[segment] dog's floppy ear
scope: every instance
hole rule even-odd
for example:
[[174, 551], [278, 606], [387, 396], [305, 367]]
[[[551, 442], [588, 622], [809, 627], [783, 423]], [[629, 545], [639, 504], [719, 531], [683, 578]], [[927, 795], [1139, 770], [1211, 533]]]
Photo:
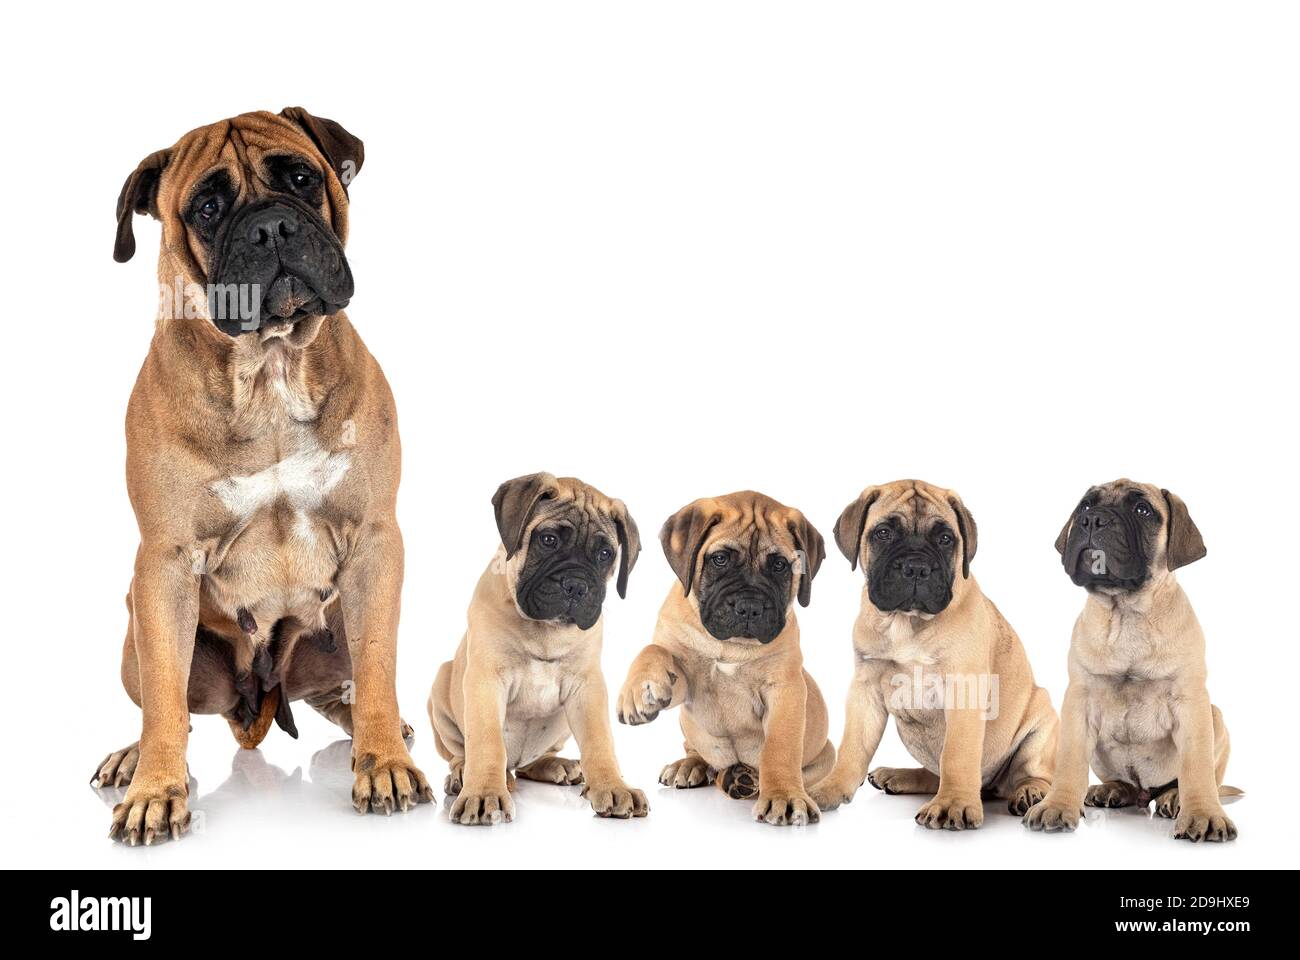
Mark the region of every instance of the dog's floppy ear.
[[880, 495], [880, 488], [875, 486], [867, 488], [842, 511], [834, 526], [834, 538], [841, 552], [849, 561], [852, 569], [856, 569], [859, 559], [861, 541], [869, 511]]
[[157, 151], [145, 157], [125, 181], [117, 201], [116, 211], [117, 225], [113, 257], [116, 262], [125, 263], [133, 257], [136, 248], [132, 222], [134, 214], [148, 214], [160, 220], [157, 196], [161, 174], [169, 162], [171, 154], [170, 148]]
[[678, 511], [665, 522], [659, 534], [661, 545], [671, 568], [683, 585], [685, 594], [689, 595], [693, 582], [696, 563], [708, 531], [721, 521], [721, 514], [707, 507], [707, 501], [697, 501]]
[[1181, 498], [1166, 489], [1161, 489], [1168, 508], [1166, 557], [1167, 568], [1171, 571], [1203, 558], [1207, 552], [1201, 533], [1192, 520], [1186, 505]]
[[502, 544], [507, 548], [507, 559], [512, 558], [523, 546], [523, 535], [537, 505], [541, 500], [554, 497], [558, 490], [556, 479], [552, 474], [542, 472], [516, 478], [501, 484], [492, 499], [496, 521]]
[[1060, 555], [1064, 556], [1064, 552], [1073, 523], [1075, 514], [1073, 511], [1070, 517], [1060, 531], [1054, 545], [1056, 550]]
[[361, 169], [364, 159], [364, 146], [362, 141], [333, 120], [314, 116], [303, 107], [286, 107], [279, 114], [301, 127], [334, 170], [345, 190]]
[[955, 512], [962, 543], [962, 572], [964, 580], [970, 577], [970, 564], [976, 554], [977, 544], [977, 528], [973, 517], [959, 496], [953, 494], [948, 497], [948, 504]]
[[625, 600], [628, 580], [640, 552], [641, 546], [638, 527], [622, 501], [616, 499], [613, 503], [613, 516], [617, 532], [620, 555], [620, 564], [616, 583], [618, 595]]
[[801, 512], [795, 510], [787, 523], [787, 528], [794, 539], [799, 559], [798, 573], [800, 577], [797, 595], [800, 605], [806, 608], [809, 604], [812, 581], [816, 575], [825, 557], [825, 545], [823, 537]]

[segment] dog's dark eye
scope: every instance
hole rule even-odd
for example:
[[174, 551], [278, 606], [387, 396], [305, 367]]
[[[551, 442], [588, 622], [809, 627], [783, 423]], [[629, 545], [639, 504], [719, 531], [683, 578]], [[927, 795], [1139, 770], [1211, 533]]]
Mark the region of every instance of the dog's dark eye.
[[213, 197], [206, 200], [199, 208], [198, 213], [201, 218], [206, 221], [210, 221], [220, 212], [221, 206], [219, 198]]
[[554, 533], [546, 532], [539, 535], [539, 542], [543, 547], [550, 548], [554, 548], [558, 546], [559, 540], [558, 536]]
[[1083, 513], [1090, 511], [1092, 505], [1086, 502], [1080, 505], [1080, 512]]
[[949, 532], [942, 532], [938, 538], [938, 542], [942, 545], [947, 546], [954, 543], [954, 536]]
[[710, 562], [716, 567], [722, 568], [727, 566], [729, 562], [729, 554], [725, 551], [720, 551], [709, 556]]
[[1135, 506], [1135, 511], [1140, 517], [1147, 518], [1152, 515], [1152, 509], [1147, 503], [1139, 501]]
[[613, 560], [614, 552], [610, 547], [601, 547], [597, 554], [598, 560], [603, 563], [607, 563]]
[[770, 569], [776, 573], [781, 573], [785, 571], [789, 568], [789, 563], [784, 557], [778, 556], [774, 556], [770, 562]]
[[305, 190], [315, 185], [318, 181], [316, 174], [312, 171], [306, 168], [297, 168], [289, 172], [289, 180], [292, 186], [299, 190]]
[[886, 542], [892, 539], [893, 534], [892, 529], [887, 526], [877, 527], [873, 534], [874, 539], [881, 542]]

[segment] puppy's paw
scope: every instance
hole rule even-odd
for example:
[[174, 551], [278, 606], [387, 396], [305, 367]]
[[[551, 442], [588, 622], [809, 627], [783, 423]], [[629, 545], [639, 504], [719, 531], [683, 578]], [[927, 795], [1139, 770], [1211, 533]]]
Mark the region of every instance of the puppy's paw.
[[947, 796], [940, 794], [919, 809], [914, 820], [920, 825], [930, 829], [962, 830], [979, 828], [983, 821], [983, 812], [982, 803], [979, 797], [967, 798], [955, 796]]
[[113, 808], [109, 838], [134, 846], [142, 843], [147, 846], [159, 841], [179, 838], [188, 831], [191, 817], [188, 808], [188, 784], [178, 778], [139, 775], [134, 778], [123, 801]]
[[630, 725], [640, 725], [654, 720], [662, 710], [670, 705], [672, 698], [672, 688], [677, 679], [677, 675], [670, 671], [629, 677], [621, 690], [618, 701], [618, 721]]
[[580, 761], [556, 756], [545, 756], [524, 767], [519, 768], [516, 772], [519, 777], [532, 781], [562, 785], [571, 785], [583, 783], [584, 779]]
[[755, 768], [745, 763], [737, 763], [728, 768], [719, 775], [719, 785], [727, 795], [734, 799], [749, 800], [759, 795], [759, 774]]
[[400, 739], [396, 745], [382, 752], [360, 749], [354, 745], [353, 761], [354, 781], [352, 795], [353, 809], [362, 814], [371, 811], [389, 816], [395, 810], [406, 812], [422, 802], [431, 802], [434, 798], [433, 790], [424, 775], [414, 764]]
[[852, 786], [842, 783], [833, 772], [809, 789], [809, 794], [820, 811], [829, 811], [835, 809], [842, 804], [851, 803], [856, 793], [857, 786]]
[[1179, 791], [1177, 787], [1173, 787], [1154, 797], [1154, 812], [1156, 816], [1169, 819], [1175, 819], [1179, 816], [1180, 810]]
[[1233, 840], [1237, 837], [1237, 828], [1221, 807], [1216, 805], [1202, 808], [1185, 808], [1180, 811], [1175, 822], [1174, 839], [1184, 839], [1194, 842], [1225, 842]]
[[660, 784], [680, 789], [688, 789], [703, 786], [712, 783], [717, 774], [699, 755], [692, 755], [664, 766], [659, 777]]
[[1084, 802], [1086, 806], [1105, 808], [1118, 808], [1130, 806], [1136, 803], [1138, 798], [1138, 792], [1137, 788], [1123, 781], [1107, 781], [1103, 783], [1090, 786], [1087, 791]]
[[649, 809], [645, 794], [640, 790], [630, 787], [619, 780], [609, 784], [591, 785], [585, 786], [582, 795], [589, 800], [597, 817], [623, 819], [646, 817]]
[[897, 768], [879, 767], [869, 772], [867, 780], [873, 787], [889, 795], [906, 794], [935, 794], [939, 788], [939, 779], [937, 775], [923, 768]]
[[514, 802], [504, 781], [497, 784], [472, 785], [464, 784], [448, 812], [451, 822], [466, 825], [493, 825], [514, 820]]
[[1045, 798], [1027, 811], [1022, 820], [1023, 824], [1031, 830], [1046, 832], [1071, 832], [1075, 830], [1083, 813], [1082, 809], [1075, 805]]
[[811, 796], [800, 790], [774, 790], [770, 792], [761, 792], [752, 810], [755, 820], [765, 822], [771, 825], [784, 825], [801, 826], [819, 821], [820, 817], [820, 809]]
[[123, 787], [130, 784], [139, 760], [139, 741], [107, 755], [97, 768], [89, 784], [95, 789]]
[[1008, 810], [1012, 815], [1023, 816], [1031, 808], [1045, 797], [1050, 785], [1042, 779], [1031, 779], [1023, 782], [1014, 788], [1008, 800]]

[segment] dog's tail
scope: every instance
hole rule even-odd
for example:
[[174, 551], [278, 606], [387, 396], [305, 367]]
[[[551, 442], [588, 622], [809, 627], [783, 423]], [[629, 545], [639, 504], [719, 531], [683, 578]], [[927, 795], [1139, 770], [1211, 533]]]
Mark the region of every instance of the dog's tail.
[[1225, 784], [1218, 787], [1218, 796], [1221, 798], [1231, 798], [1240, 797], [1245, 795], [1245, 791], [1239, 788]]
[[239, 721], [228, 718], [228, 722], [237, 742], [245, 749], [251, 750], [257, 748], [267, 734], [271, 725], [275, 720], [282, 693], [281, 688], [278, 684], [265, 693], [261, 703], [258, 715], [246, 730]]

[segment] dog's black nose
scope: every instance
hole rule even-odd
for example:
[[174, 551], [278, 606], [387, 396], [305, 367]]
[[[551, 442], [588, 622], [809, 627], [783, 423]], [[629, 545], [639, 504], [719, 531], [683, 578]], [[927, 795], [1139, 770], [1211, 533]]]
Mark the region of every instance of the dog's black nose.
[[895, 567], [901, 574], [904, 579], [912, 581], [923, 581], [929, 579], [931, 572], [931, 565], [927, 560], [921, 557], [907, 557], [895, 562]]
[[249, 242], [256, 246], [262, 246], [274, 239], [288, 238], [298, 232], [299, 222], [296, 214], [292, 210], [278, 207], [265, 210], [251, 217], [246, 226], [246, 235]]
[[561, 580], [561, 586], [563, 591], [568, 599], [575, 601], [583, 599], [589, 591], [589, 587], [585, 580], [570, 577]]
[[1108, 515], [1098, 511], [1090, 511], [1082, 516], [1079, 522], [1081, 528], [1085, 531], [1090, 529], [1095, 530], [1099, 530], [1111, 523], [1112, 518]]
[[764, 611], [764, 604], [761, 598], [738, 598], [734, 604], [734, 609], [737, 616], [744, 621], [753, 621], [761, 617]]

